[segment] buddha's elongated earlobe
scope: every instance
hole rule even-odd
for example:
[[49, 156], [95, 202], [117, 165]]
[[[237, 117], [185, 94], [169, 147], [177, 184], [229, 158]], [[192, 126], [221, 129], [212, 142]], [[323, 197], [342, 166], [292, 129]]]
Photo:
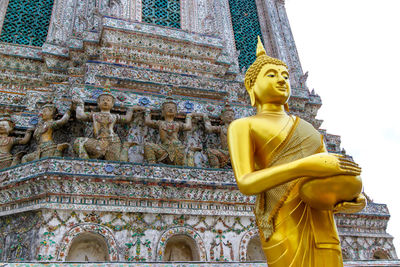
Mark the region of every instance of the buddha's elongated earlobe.
[[288, 103], [285, 103], [284, 106], [284, 108], [286, 112], [290, 112], [289, 106]]
[[250, 80], [245, 80], [245, 86], [248, 93], [250, 97], [252, 107], [253, 106], [255, 106], [255, 102], [254, 87], [256, 85], [251, 86], [251, 84]]
[[252, 87], [248, 92], [250, 97], [251, 104], [254, 108], [255, 104], [255, 100], [254, 87]]

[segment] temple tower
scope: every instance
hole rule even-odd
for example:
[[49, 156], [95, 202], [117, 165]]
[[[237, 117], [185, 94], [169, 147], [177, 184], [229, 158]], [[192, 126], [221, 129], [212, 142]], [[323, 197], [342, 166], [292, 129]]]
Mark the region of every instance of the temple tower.
[[[87, 112], [95, 110], [96, 100], [106, 84], [116, 99], [113, 113], [124, 114], [128, 106], [137, 105], [152, 109], [152, 116], [161, 118], [161, 104], [171, 95], [178, 107], [177, 121], [183, 121], [188, 112], [207, 113], [214, 125], [220, 124], [219, 114], [228, 100], [237, 118], [253, 114], [243, 83], [244, 71], [254, 60], [257, 35], [262, 37], [268, 54], [284, 60], [290, 69], [292, 93], [290, 104], [291, 113], [307, 120], [323, 133], [330, 152], [341, 153], [340, 136], [329, 134], [320, 128], [322, 121], [315, 118], [322, 103], [320, 97], [306, 86], [307, 73], [302, 70], [283, 0], [28, 0], [2, 0], [0, 4], [0, 109], [9, 111], [16, 124], [14, 136], [22, 136], [27, 129], [38, 124], [40, 105], [51, 96], [60, 115], [65, 114], [74, 96], [83, 99]], [[231, 266], [264, 260], [252, 211], [255, 198], [243, 195], [238, 191], [231, 168], [210, 169], [205, 149], [219, 146], [220, 142], [216, 135], [206, 135], [201, 120], [193, 119], [193, 131], [179, 137], [185, 146], [185, 153], [193, 156], [191, 166], [175, 166], [147, 163], [143, 158], [144, 142], [158, 142], [157, 132], [144, 126], [144, 114], [140, 113], [129, 125], [116, 127], [119, 138], [138, 144], [129, 149], [129, 162], [86, 159], [79, 159], [70, 147], [64, 157], [48, 157], [0, 170], [0, 262], [14, 261], [47, 262], [59, 261], [108, 262], [153, 262], [176, 261], [217, 262]], [[385, 231], [390, 216], [386, 205], [369, 202], [365, 210], [357, 214], [338, 214], [336, 218], [345, 260], [357, 262], [378, 259], [390, 266], [398, 263], [391, 236]], [[74, 111], [68, 124], [60, 128], [54, 139], [71, 144], [78, 136], [92, 136], [87, 123], [76, 122]], [[36, 143], [25, 146], [15, 146], [13, 153], [21, 151], [31, 152], [36, 149]]]

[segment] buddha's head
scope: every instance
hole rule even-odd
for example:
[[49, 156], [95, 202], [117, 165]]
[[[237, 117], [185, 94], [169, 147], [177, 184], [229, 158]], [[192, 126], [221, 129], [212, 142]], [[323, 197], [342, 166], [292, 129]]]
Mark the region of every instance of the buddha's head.
[[15, 125], [14, 122], [11, 117], [8, 113], [5, 113], [0, 115], [0, 134], [4, 134], [9, 135], [12, 131], [13, 130]]
[[290, 95], [290, 88], [288, 68], [284, 62], [278, 59], [270, 57], [267, 55], [259, 37], [258, 36], [257, 53], [257, 57], [254, 63], [248, 69], [245, 76], [245, 86], [250, 96], [252, 106], [269, 103], [285, 105], [285, 107]]
[[162, 117], [166, 118], [164, 117], [168, 116], [171, 117], [175, 117], [177, 113], [177, 105], [173, 100], [173, 98], [169, 97], [167, 97], [165, 102], [162, 105]]

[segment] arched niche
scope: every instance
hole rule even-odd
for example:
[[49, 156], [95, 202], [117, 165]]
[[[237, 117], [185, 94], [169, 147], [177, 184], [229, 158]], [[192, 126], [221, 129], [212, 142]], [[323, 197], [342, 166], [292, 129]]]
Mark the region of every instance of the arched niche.
[[258, 229], [254, 228], [245, 233], [242, 238], [239, 245], [239, 260], [244, 262], [247, 261], [261, 261], [266, 262], [265, 254], [264, 253], [262, 249], [261, 241], [259, 235]]
[[381, 249], [378, 249], [373, 252], [372, 259], [377, 260], [391, 259], [390, 258], [389, 253]]
[[105, 262], [109, 261], [109, 257], [108, 250], [106, 242], [103, 237], [97, 234], [87, 232], [81, 234], [74, 239], [67, 254], [66, 261], [69, 262]]
[[264, 253], [262, 249], [261, 240], [260, 242], [260, 237], [257, 235], [250, 239], [249, 244], [248, 242], [246, 257], [246, 261], [261, 261], [266, 262], [266, 258]]
[[183, 261], [187, 262], [188, 261], [200, 261], [200, 259], [197, 245], [192, 238], [185, 235], [175, 235], [168, 239], [166, 245], [164, 254], [162, 260], [168, 262]]
[[[74, 251], [86, 247], [88, 251], [97, 251], [101, 254], [98, 255], [106, 255], [106, 261], [111, 261], [111, 262], [119, 260], [117, 246], [114, 237], [112, 233], [107, 227], [97, 224], [80, 224], [73, 227], [65, 234], [60, 243], [57, 253], [57, 261], [75, 261], [76, 255]], [[89, 258], [89, 254], [85, 254], [90, 261], [94, 261]], [[83, 261], [86, 261], [85, 255], [83, 255]], [[105, 248], [106, 252], [103, 252]]]
[[165, 231], [161, 236], [158, 243], [156, 261], [207, 261], [205, 246], [203, 241], [198, 233], [192, 229], [185, 227], [175, 227]]

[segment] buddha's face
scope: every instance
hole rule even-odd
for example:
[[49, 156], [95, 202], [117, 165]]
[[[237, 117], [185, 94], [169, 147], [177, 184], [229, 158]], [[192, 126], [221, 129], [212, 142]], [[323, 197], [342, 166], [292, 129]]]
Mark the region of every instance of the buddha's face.
[[114, 104], [114, 98], [110, 95], [101, 95], [98, 100], [98, 105], [100, 109], [100, 110], [105, 111], [110, 111], [112, 108]]
[[261, 69], [257, 77], [257, 79], [252, 90], [253, 90], [254, 98], [255, 103], [262, 104], [270, 103], [277, 104], [285, 104], [290, 96], [290, 92], [289, 75], [288, 71], [286, 67], [272, 64], [265, 64]]
[[54, 109], [49, 107], [45, 107], [45, 109], [44, 107], [41, 113], [42, 119], [45, 121], [53, 119], [54, 115]]
[[231, 123], [235, 118], [234, 112], [232, 110], [228, 110], [224, 112], [221, 115], [221, 119], [223, 123]]
[[165, 103], [164, 105], [163, 103], [162, 110], [162, 114], [164, 117], [167, 116], [173, 116], [175, 117], [177, 113], [177, 106], [173, 103]]
[[0, 121], [0, 134], [7, 134], [7, 136], [10, 132], [11, 134], [11, 132], [13, 128], [12, 123], [8, 122], [10, 121], [4, 120], [2, 121]]

